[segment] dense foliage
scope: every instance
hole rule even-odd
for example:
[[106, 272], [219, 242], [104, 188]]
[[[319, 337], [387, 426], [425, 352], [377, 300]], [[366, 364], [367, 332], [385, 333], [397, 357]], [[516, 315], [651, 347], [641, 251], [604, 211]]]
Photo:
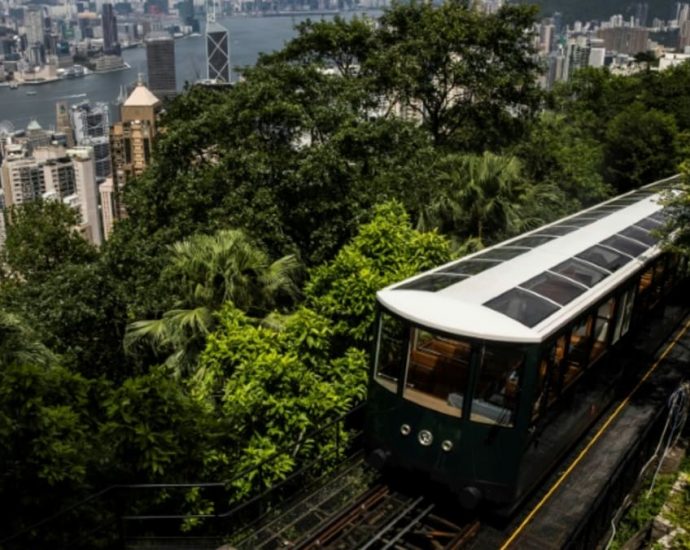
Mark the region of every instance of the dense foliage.
[[[165, 501], [177, 511], [208, 512], [257, 493], [319, 456], [326, 465], [336, 459], [332, 441], [309, 437], [313, 430], [363, 399], [376, 290], [413, 274], [674, 171], [686, 152], [690, 127], [690, 66], [620, 78], [603, 71], [584, 71], [550, 95], [539, 92], [528, 32], [536, 12], [531, 8], [507, 6], [492, 15], [480, 15], [458, 0], [435, 7], [423, 1], [394, 6], [377, 25], [365, 18], [303, 23], [295, 40], [243, 72], [243, 80], [228, 90], [193, 87], [167, 106], [151, 167], [124, 190], [128, 218], [117, 223], [111, 239], [98, 251], [73, 231], [74, 213], [56, 202], [37, 202], [11, 210], [0, 276], [0, 495], [3, 503], [1, 536], [9, 535], [112, 483], [227, 481], [248, 469], [250, 473], [226, 485], [224, 501], [210, 500], [195, 489], [129, 498], [136, 511]], [[49, 540], [41, 529], [27, 531], [37, 547]], [[678, 210], [679, 227], [686, 228], [687, 197]], [[80, 529], [64, 522], [65, 538]], [[7, 548], [33, 546], [24, 539]], [[103, 513], [93, 500], [91, 514]]]

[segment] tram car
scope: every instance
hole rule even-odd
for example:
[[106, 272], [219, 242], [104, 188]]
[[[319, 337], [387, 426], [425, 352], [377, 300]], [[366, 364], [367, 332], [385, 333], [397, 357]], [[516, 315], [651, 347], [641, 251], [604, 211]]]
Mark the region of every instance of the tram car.
[[390, 286], [377, 293], [378, 309], [365, 429], [366, 449], [371, 463], [404, 478], [436, 482], [451, 490], [465, 509], [488, 503], [494, 510], [511, 511], [589, 427], [614, 396], [624, 365], [604, 359], [623, 342], [638, 318], [655, 306], [686, 272], [685, 262], [661, 250], [655, 231], [665, 222], [659, 194], [678, 180], [671, 178], [639, 189], [497, 245]]

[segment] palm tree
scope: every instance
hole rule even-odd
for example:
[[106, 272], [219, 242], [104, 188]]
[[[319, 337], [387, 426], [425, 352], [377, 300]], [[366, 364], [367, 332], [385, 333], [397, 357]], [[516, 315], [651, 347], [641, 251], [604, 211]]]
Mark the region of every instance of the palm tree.
[[500, 234], [517, 232], [523, 228], [520, 212], [520, 198], [524, 191], [524, 185], [520, 177], [520, 163], [515, 157], [496, 155], [486, 151], [483, 155], [449, 155], [440, 162], [437, 188], [443, 190], [433, 198], [422, 212], [419, 224], [419, 229], [426, 230], [436, 228], [464, 241], [468, 239], [473, 240], [481, 247], [486, 239]]
[[125, 349], [132, 354], [140, 345], [147, 344], [157, 353], [168, 353], [166, 363], [178, 374], [186, 374], [192, 370], [199, 354], [204, 348], [207, 335], [214, 330], [216, 323], [215, 313], [227, 302], [253, 316], [261, 317], [269, 312], [281, 297], [292, 299], [299, 293], [294, 280], [299, 265], [294, 255], [286, 256], [274, 262], [241, 230], [222, 230], [212, 235], [197, 235], [171, 246], [171, 261], [166, 271], [178, 288], [180, 298], [175, 308], [164, 313], [161, 319], [137, 321], [129, 325], [125, 337]]
[[45, 366], [49, 365], [55, 361], [55, 355], [40, 343], [20, 318], [8, 312], [0, 311], [0, 366], [12, 364], [40, 365]]

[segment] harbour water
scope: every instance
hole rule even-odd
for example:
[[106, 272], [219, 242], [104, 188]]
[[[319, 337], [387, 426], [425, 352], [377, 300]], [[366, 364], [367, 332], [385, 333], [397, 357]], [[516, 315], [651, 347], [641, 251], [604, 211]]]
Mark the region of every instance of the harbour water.
[[[25, 128], [32, 119], [36, 119], [45, 129], [55, 125], [55, 103], [61, 99], [73, 104], [86, 100], [110, 103], [111, 120], [116, 118], [116, 102], [121, 86], [131, 86], [137, 79], [138, 72], [146, 75], [146, 53], [144, 47], [123, 51], [123, 59], [131, 68], [121, 71], [89, 75], [81, 78], [62, 80], [33, 87], [20, 87], [16, 89], [0, 87], [0, 122], [7, 120], [18, 129]], [[308, 16], [283, 16], [279, 17], [238, 17], [226, 18], [219, 21], [229, 30], [231, 42], [231, 62], [233, 67], [253, 65], [261, 52], [269, 52], [279, 49], [295, 35], [294, 25], [305, 20]], [[186, 82], [192, 82], [205, 77], [205, 45], [203, 36], [181, 38], [175, 41], [177, 89], [181, 90]], [[310, 15], [311, 19], [331, 19], [331, 15]], [[36, 91], [35, 95], [27, 95], [28, 90]], [[368, 14], [373, 17], [379, 13]]]

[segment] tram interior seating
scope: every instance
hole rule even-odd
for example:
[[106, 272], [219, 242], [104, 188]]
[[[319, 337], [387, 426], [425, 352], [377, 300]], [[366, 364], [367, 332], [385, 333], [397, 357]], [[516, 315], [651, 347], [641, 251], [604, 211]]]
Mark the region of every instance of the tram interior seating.
[[469, 376], [469, 360], [471, 348], [469, 343], [448, 339], [420, 330], [413, 330], [413, 345], [410, 352], [409, 365], [406, 387], [407, 397], [412, 397], [416, 401], [425, 406], [445, 409], [449, 406], [453, 408], [453, 414], [458, 414], [462, 407], [462, 403], [456, 407], [457, 400], [450, 403], [448, 396], [453, 393], [462, 396]]

